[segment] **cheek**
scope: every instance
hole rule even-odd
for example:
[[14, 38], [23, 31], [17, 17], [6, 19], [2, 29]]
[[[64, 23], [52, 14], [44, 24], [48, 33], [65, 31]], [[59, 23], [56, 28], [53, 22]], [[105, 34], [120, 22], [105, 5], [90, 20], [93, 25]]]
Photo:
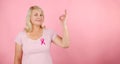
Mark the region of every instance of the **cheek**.
[[44, 19], [44, 16], [41, 17]]
[[41, 19], [44, 20], [44, 16], [42, 16]]
[[32, 22], [35, 21], [36, 17], [35, 16], [31, 16], [31, 20]]

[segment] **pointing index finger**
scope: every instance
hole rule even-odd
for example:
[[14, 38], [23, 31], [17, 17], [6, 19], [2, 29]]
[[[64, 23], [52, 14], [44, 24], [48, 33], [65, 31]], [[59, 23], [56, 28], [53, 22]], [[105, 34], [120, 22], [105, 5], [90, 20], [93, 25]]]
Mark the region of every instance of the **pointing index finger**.
[[65, 8], [65, 15], [67, 15], [67, 10]]

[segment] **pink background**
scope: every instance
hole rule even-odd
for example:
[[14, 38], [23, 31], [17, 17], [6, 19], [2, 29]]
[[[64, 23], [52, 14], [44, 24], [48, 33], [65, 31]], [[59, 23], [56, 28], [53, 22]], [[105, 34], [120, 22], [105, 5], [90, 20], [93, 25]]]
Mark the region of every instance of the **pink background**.
[[46, 27], [55, 30], [58, 34], [62, 34], [61, 31], [62, 31], [60, 22], [58, 18], [63, 12], [64, 14], [64, 9], [67, 9], [68, 11], [68, 22], [67, 22], [69, 30], [70, 36], [70, 48], [66, 49], [61, 48], [52, 44], [51, 48], [51, 52], [54, 64], [120, 64], [120, 0], [0, 0], [0, 64], [13, 64], [14, 53], [14, 49], [15, 43], [13, 42], [16, 35], [24, 28], [25, 24], [25, 19], [28, 8], [32, 5], [38, 5], [44, 10], [45, 16], [45, 23]]

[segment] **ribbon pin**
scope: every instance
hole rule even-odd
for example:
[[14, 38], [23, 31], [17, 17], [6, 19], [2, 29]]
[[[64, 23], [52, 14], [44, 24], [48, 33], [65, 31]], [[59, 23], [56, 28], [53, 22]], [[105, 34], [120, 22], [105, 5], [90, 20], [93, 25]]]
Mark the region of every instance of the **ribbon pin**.
[[44, 44], [45, 46], [44, 38], [41, 38], [41, 45]]

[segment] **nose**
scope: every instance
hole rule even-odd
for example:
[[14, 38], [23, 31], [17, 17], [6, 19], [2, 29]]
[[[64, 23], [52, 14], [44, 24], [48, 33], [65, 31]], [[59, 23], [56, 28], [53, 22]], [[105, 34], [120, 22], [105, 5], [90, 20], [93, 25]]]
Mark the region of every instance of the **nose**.
[[40, 15], [36, 17], [41, 18], [44, 17]]
[[37, 19], [41, 19], [42, 17], [41, 16], [37, 16]]

